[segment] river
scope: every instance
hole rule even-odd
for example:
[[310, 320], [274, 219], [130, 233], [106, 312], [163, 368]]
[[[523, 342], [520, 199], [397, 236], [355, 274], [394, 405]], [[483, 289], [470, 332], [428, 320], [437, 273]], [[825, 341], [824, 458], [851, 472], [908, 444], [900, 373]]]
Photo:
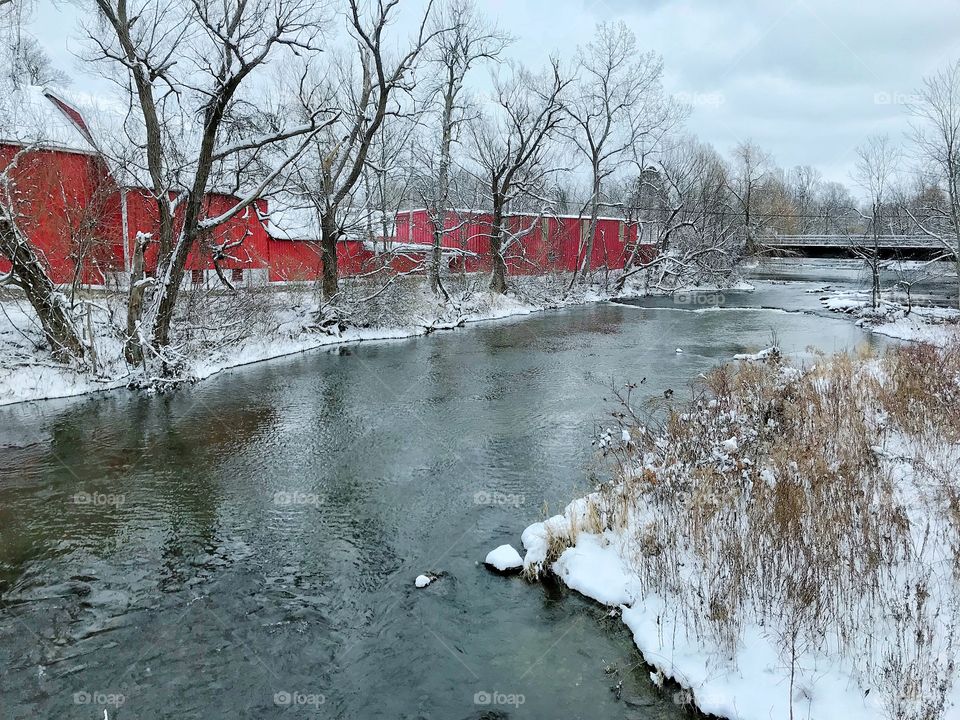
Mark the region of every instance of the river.
[[[138, 396], [124, 392], [0, 408], [0, 718], [154, 718], [220, 718], [679, 718], [681, 710], [653, 688], [625, 629], [604, 610], [564, 590], [491, 574], [481, 566], [486, 552], [504, 541], [518, 545], [523, 527], [585, 492], [598, 468], [591, 443], [597, 422], [609, 408], [609, 385], [644, 379], [643, 397], [684, 396], [692, 378], [735, 354], [763, 349], [774, 335], [786, 352], [804, 354], [812, 346], [828, 351], [880, 343], [845, 319], [820, 312], [816, 288], [860, 285], [862, 275], [853, 265], [808, 263], [757, 269], [756, 292], [601, 304], [488, 323], [417, 339], [360, 345], [345, 351], [317, 352], [239, 369], [165, 396]], [[412, 581], [424, 570], [442, 574], [430, 587], [418, 591]]]

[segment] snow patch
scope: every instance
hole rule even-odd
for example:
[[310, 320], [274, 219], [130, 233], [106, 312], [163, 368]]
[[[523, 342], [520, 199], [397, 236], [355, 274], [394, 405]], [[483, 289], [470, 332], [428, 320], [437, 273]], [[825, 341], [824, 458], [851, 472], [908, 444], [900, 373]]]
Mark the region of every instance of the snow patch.
[[485, 559], [485, 564], [492, 567], [501, 572], [507, 572], [521, 569], [523, 566], [523, 559], [515, 548], [509, 544], [503, 544], [488, 553]]

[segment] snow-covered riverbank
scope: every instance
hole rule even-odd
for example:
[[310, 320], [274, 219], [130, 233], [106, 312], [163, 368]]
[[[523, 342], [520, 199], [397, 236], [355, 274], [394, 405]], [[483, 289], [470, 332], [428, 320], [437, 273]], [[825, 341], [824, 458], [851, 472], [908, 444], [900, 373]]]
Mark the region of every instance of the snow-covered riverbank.
[[[512, 291], [501, 297], [486, 291], [486, 278], [477, 277], [442, 304], [419, 283], [396, 283], [376, 297], [370, 297], [378, 288], [366, 283], [345, 283], [345, 296], [336, 312], [322, 305], [314, 287], [245, 289], [234, 295], [222, 292], [194, 292], [185, 302], [169, 357], [178, 368], [178, 381], [198, 381], [230, 368], [325, 347], [369, 341], [408, 338], [451, 329], [470, 323], [533, 313], [547, 309], [607, 300], [611, 296], [595, 288], [577, 286], [567, 293], [567, 281], [557, 278], [516, 278]], [[104, 294], [89, 297], [79, 318], [87, 339], [92, 333], [95, 352], [90, 367], [81, 369], [52, 362], [43, 348], [41, 331], [23, 300], [9, 299], [0, 302], [0, 405], [71, 396], [161, 380], [144, 377], [140, 369], [125, 363], [122, 348], [125, 296]]]
[[893, 349], [879, 358], [826, 357], [809, 369], [786, 365], [773, 354], [763, 362], [742, 362], [718, 369], [706, 379], [690, 405], [667, 407], [662, 426], [643, 425], [625, 401], [598, 441], [610, 463], [611, 479], [558, 515], [528, 527], [522, 537], [527, 575], [553, 574], [576, 591], [619, 610], [658, 683], [669, 677], [688, 690], [684, 696], [705, 712], [737, 720], [778, 718], [913, 719], [960, 718], [960, 688], [956, 681], [960, 651], [960, 391], [960, 348], [915, 345]]
[[960, 330], [960, 311], [953, 308], [919, 305], [911, 307], [901, 303], [882, 299], [877, 308], [873, 308], [868, 293], [834, 292], [825, 294], [821, 298], [821, 304], [830, 311], [851, 315], [861, 327], [875, 333], [902, 340], [917, 342], [925, 342], [942, 347], [954, 341]]

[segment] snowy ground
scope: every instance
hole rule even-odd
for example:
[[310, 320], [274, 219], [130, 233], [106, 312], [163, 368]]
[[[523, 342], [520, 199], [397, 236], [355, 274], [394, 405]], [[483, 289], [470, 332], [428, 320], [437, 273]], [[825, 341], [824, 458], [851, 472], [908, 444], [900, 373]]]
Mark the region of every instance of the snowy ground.
[[821, 303], [826, 309], [855, 317], [858, 325], [875, 333], [903, 340], [930, 343], [942, 347], [956, 340], [960, 326], [960, 311], [950, 308], [917, 305], [908, 310], [906, 305], [883, 299], [876, 309], [872, 308], [869, 293], [835, 292], [821, 296]]
[[660, 428], [640, 425], [624, 404], [598, 441], [611, 466], [611, 479], [558, 515], [528, 527], [523, 534], [526, 573], [532, 578], [550, 572], [576, 591], [619, 610], [659, 685], [668, 677], [685, 689], [681, 695], [705, 712], [737, 720], [766, 720], [773, 718], [937, 720], [960, 717], [960, 636], [960, 346], [938, 350], [928, 345], [910, 345], [876, 358], [823, 358], [812, 368], [789, 367], [774, 353], [719, 369], [704, 381], [698, 400], [688, 406], [666, 408], [668, 418]]
[[[557, 307], [603, 301], [611, 296], [597, 286], [576, 286], [568, 292], [569, 277], [511, 277], [511, 289], [506, 296], [494, 296], [486, 290], [487, 276], [448, 279], [450, 300], [442, 304], [425, 289], [421, 278], [400, 279], [386, 287], [376, 282], [342, 281], [342, 298], [335, 311], [322, 305], [315, 286], [245, 289], [234, 295], [220, 291], [185, 291], [168, 358], [178, 367], [178, 380], [201, 380], [225, 369], [331, 345], [411, 337], [454, 328], [467, 323], [527, 314]], [[24, 300], [7, 297], [0, 304], [0, 404], [78, 395], [127, 385], [142, 386], [157, 378], [145, 378], [141, 368], [131, 367], [123, 359], [124, 295], [89, 294], [78, 306], [78, 323], [86, 334], [92, 331], [97, 367], [75, 368], [52, 362], [43, 347], [40, 329]], [[624, 295], [639, 294], [636, 288], [627, 287]]]

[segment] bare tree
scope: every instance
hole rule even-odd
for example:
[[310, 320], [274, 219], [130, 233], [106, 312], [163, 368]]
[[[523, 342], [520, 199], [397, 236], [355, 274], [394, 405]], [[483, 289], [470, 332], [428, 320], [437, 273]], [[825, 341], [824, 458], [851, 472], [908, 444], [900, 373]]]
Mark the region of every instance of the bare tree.
[[849, 231], [850, 225], [856, 215], [854, 211], [855, 202], [847, 186], [841, 183], [833, 181], [824, 182], [817, 194], [817, 204], [818, 222], [823, 224], [818, 228], [814, 228], [815, 232], [826, 234], [837, 232], [845, 233]]
[[[91, 32], [99, 58], [121, 69], [120, 83], [130, 90], [133, 130], [127, 133], [145, 156], [136, 172], [146, 174], [157, 204], [159, 259], [155, 283], [143, 275], [142, 257], [132, 263], [141, 271], [131, 278], [128, 317], [127, 360], [137, 364], [144, 360], [143, 347], [149, 347], [168, 372], [162, 349], [169, 344], [171, 326], [187, 260], [198, 238], [240, 213], [259, 197], [285, 167], [302, 153], [308, 141], [322, 126], [320, 110], [295, 127], [247, 133], [248, 125], [236, 120], [248, 108], [240, 93], [261, 66], [282, 52], [311, 52], [318, 32], [316, 13], [308, 0], [192, 0], [186, 6], [173, 0], [145, 0], [134, 7], [126, 0], [94, 0], [106, 32]], [[251, 185], [231, 209], [214, 217], [206, 216], [205, 198], [210, 185], [232, 172], [237, 176], [280, 148], [286, 153], [271, 159], [272, 171]], [[147, 289], [151, 290], [149, 305], [145, 304]], [[136, 252], [144, 251], [143, 243], [137, 243]]]
[[854, 246], [855, 252], [864, 259], [870, 270], [872, 279], [871, 288], [872, 307], [877, 308], [880, 298], [880, 253], [879, 238], [884, 232], [884, 205], [892, 188], [893, 179], [900, 165], [900, 154], [887, 135], [872, 136], [863, 144], [857, 148], [854, 178], [867, 194], [870, 204], [870, 215], [863, 218], [868, 221], [869, 233], [866, 243], [859, 243]]
[[566, 109], [572, 121], [568, 137], [588, 164], [591, 181], [589, 200], [589, 225], [578, 271], [584, 275], [589, 271], [605, 181], [631, 160], [638, 145], [663, 133], [664, 129], [681, 119], [676, 109], [665, 97], [662, 88], [663, 58], [652, 52], [641, 53], [638, 49], [635, 35], [622, 21], [614, 24], [599, 24], [593, 40], [579, 50], [577, 61], [581, 75]]
[[816, 169], [808, 165], [799, 165], [790, 170], [787, 177], [787, 186], [794, 216], [794, 223], [793, 234], [805, 234], [812, 230], [816, 221], [816, 205], [819, 192], [823, 182], [821, 173]]
[[496, 115], [483, 117], [471, 125], [471, 137], [477, 177], [486, 183], [491, 210], [490, 249], [492, 259], [491, 292], [504, 294], [507, 288], [505, 254], [511, 243], [533, 228], [521, 228], [512, 234], [505, 223], [507, 208], [511, 202], [525, 195], [529, 197], [543, 190], [549, 176], [558, 169], [550, 162], [549, 143], [555, 136], [564, 118], [562, 95], [571, 81], [562, 77], [558, 61], [552, 59], [549, 71], [537, 77], [516, 66], [511, 66], [509, 78], [496, 77], [493, 103]]
[[733, 152], [733, 166], [729, 178], [728, 187], [735, 199], [742, 221], [743, 235], [747, 254], [754, 254], [757, 250], [756, 238], [757, 232], [762, 225], [762, 219], [758, 214], [762, 184], [768, 176], [771, 163], [771, 157], [752, 141], [748, 140], [738, 144]]
[[915, 219], [921, 231], [939, 241], [953, 258], [957, 277], [957, 301], [960, 308], [960, 59], [924, 79], [909, 109], [915, 119], [914, 138], [922, 157], [936, 167], [938, 179], [944, 186], [947, 202], [944, 206], [929, 205], [925, 208], [928, 220]]
[[416, 120], [408, 116], [397, 115], [388, 122], [384, 122], [373, 140], [364, 171], [364, 189], [366, 212], [365, 216], [367, 236], [371, 242], [375, 242], [377, 234], [383, 239], [385, 251], [388, 239], [394, 236], [395, 219], [409, 195], [414, 180], [415, 162], [411, 149], [411, 139], [417, 128]]
[[404, 112], [399, 95], [410, 92], [414, 84], [412, 71], [424, 47], [438, 33], [428, 29], [433, 0], [428, 3], [409, 48], [392, 62], [388, 58], [385, 31], [392, 22], [399, 0], [376, 3], [367, 17], [358, 0], [350, 0], [346, 23], [353, 45], [351, 54], [333, 52], [333, 61], [324, 77], [316, 81], [311, 92], [300, 96], [300, 104], [307, 113], [315, 112], [316, 107], [332, 103], [338, 110], [338, 120], [312, 141], [307, 165], [299, 167], [296, 174], [297, 183], [308, 192], [315, 207], [320, 227], [323, 266], [322, 289], [324, 299], [333, 300], [340, 290], [336, 248], [345, 231], [352, 197], [362, 176], [372, 146], [385, 119]]
[[428, 164], [437, 171], [420, 179], [420, 195], [424, 199], [433, 227], [433, 244], [428, 272], [430, 288], [436, 294], [447, 295], [441, 284], [440, 275], [443, 242], [450, 203], [450, 179], [452, 146], [458, 139], [460, 127], [471, 119], [464, 97], [464, 82], [469, 71], [482, 61], [497, 60], [512, 38], [479, 13], [474, 0], [446, 0], [433, 21], [435, 36], [427, 52], [428, 67], [437, 71], [437, 80], [431, 84], [430, 90], [439, 105], [439, 143], [437, 160]]
[[36, 38], [29, 35], [22, 35], [13, 42], [8, 43], [6, 50], [8, 57], [10, 76], [15, 85], [53, 86], [64, 86], [70, 84], [70, 78], [66, 73], [54, 66], [46, 51]]
[[[50, 347], [52, 356], [59, 361], [83, 361], [86, 349], [66, 298], [55, 286], [51, 280], [41, 254], [31, 244], [22, 224], [26, 219], [22, 199], [32, 195], [32, 187], [18, 187], [19, 182], [34, 183], [33, 173], [24, 167], [36, 160], [35, 151], [42, 149], [44, 137], [20, 137], [20, 147], [12, 156], [6, 157], [0, 170], [0, 255], [10, 262], [10, 271], [0, 274], [0, 285], [15, 286], [23, 292], [38, 318], [44, 336]], [[23, 39], [22, 30], [26, 10], [24, 2], [0, 1], [0, 40], [13, 54]], [[17, 103], [16, 84], [11, 78], [4, 78], [0, 84], [0, 94], [5, 102], [0, 103], [0, 126], [5, 129], [6, 140], [16, 139], [18, 109], [9, 106], [9, 102]]]
[[690, 282], [723, 280], [731, 274], [742, 254], [742, 246], [735, 232], [735, 215], [730, 212], [726, 169], [722, 159], [711, 146], [690, 137], [682, 137], [663, 151], [655, 168], [651, 166], [637, 178], [636, 200], [645, 209], [645, 219], [641, 221], [647, 245], [641, 254], [640, 237], [615, 285], [616, 292], [622, 291], [627, 280], [643, 272], [645, 290], [673, 291]]

